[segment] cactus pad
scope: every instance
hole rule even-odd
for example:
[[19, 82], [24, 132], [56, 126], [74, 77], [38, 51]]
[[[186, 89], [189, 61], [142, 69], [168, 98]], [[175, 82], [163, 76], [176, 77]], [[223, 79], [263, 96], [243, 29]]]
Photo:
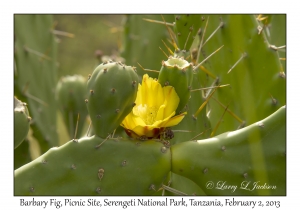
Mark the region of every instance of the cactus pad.
[[191, 86], [193, 79], [193, 75], [192, 64], [183, 59], [184, 58], [169, 57], [168, 61], [164, 61], [163, 60], [161, 69], [159, 74], [158, 81], [162, 86], [173, 86], [180, 99], [180, 103], [179, 104], [176, 112], [178, 113], [182, 112], [182, 111], [186, 105], [190, 97], [190, 92]]
[[[172, 146], [172, 172], [186, 177], [197, 183], [207, 195], [285, 195], [286, 191], [286, 129], [285, 125], [286, 121], [286, 111], [285, 107], [281, 107], [278, 111], [261, 121], [239, 130], [225, 133], [209, 139], [195, 141], [185, 142]], [[237, 186], [237, 190], [220, 190], [221, 186], [226, 181], [225, 185]], [[260, 186], [264, 185], [273, 187], [268, 189], [260, 189], [254, 188], [256, 182]], [[262, 156], [258, 153], [252, 156], [251, 152], [255, 149], [264, 151]], [[214, 184], [214, 186], [207, 186], [207, 184]], [[243, 187], [252, 190], [241, 189]]]
[[111, 62], [101, 64], [95, 69], [88, 82], [88, 100], [86, 100], [88, 111], [89, 112], [95, 134], [102, 138], [105, 138], [112, 134], [122, 121], [132, 110], [136, 98], [138, 86], [138, 76], [133, 67], [124, 65], [120, 62]]
[[78, 135], [81, 134], [86, 117], [88, 114], [85, 102], [86, 96], [86, 79], [79, 75], [75, 75], [69, 76], [64, 77], [58, 82], [56, 90], [56, 94], [59, 106], [60, 109], [63, 115], [63, 118], [69, 132], [70, 138], [72, 138], [75, 132], [76, 125], [79, 113], [79, 119], [77, 131]]
[[110, 139], [106, 141], [99, 147], [94, 147], [104, 140], [94, 136], [94, 137], [78, 139], [78, 142], [71, 141], [58, 148], [53, 148], [43, 155], [26, 165], [20, 168], [15, 171], [15, 195], [153, 195], [159, 188], [170, 170], [170, 150], [161, 143], [153, 141], [147, 141], [143, 142], [131, 140], [116, 140]]
[[182, 50], [189, 50], [200, 27], [202, 23], [202, 19], [201, 15], [186, 15], [182, 14], [180, 15], [175, 15], [175, 22], [174, 29], [178, 42], [178, 47]]
[[22, 102], [15, 97], [14, 100], [14, 148], [17, 148], [23, 141], [26, 137], [28, 133], [29, 130], [31, 117], [29, 117], [29, 113], [25, 103]]

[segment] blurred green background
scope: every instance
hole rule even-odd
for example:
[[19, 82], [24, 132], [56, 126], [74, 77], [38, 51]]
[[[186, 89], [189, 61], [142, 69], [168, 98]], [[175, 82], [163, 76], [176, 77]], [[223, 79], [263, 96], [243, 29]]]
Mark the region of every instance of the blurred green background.
[[84, 15], [79, 14], [75, 15], [53, 15], [55, 30], [67, 32], [73, 35], [75, 37], [58, 35], [59, 42], [58, 47], [58, 60], [59, 64], [58, 71], [58, 78], [65, 75], [82, 74], [80, 75], [87, 76], [92, 72], [97, 62], [95, 55], [95, 50], [101, 50], [104, 55], [110, 55], [116, 53], [120, 47], [122, 35], [122, 21], [125, 15]]

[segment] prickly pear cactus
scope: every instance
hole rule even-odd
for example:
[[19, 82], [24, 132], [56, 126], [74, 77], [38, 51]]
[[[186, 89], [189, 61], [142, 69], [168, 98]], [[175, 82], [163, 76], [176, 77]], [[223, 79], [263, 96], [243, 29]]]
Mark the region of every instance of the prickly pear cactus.
[[158, 82], [163, 86], [173, 86], [180, 99], [180, 102], [178, 106], [176, 112], [180, 113], [185, 110], [184, 109], [190, 97], [190, 91], [193, 78], [193, 65], [187, 61], [183, 58], [169, 57], [170, 58], [166, 61], [162, 61], [162, 66], [159, 73]]
[[30, 147], [29, 142], [26, 138], [18, 147], [14, 149], [14, 170], [15, 170], [28, 163], [32, 160], [30, 152]]
[[[214, 15], [206, 18], [207, 24], [206, 37], [215, 31], [218, 26], [222, 25], [211, 38], [202, 48], [199, 60], [202, 60], [215, 50], [224, 45], [224, 47], [204, 63], [203, 67], [216, 77], [215, 79], [211, 77], [206, 77], [203, 71], [199, 68], [197, 69], [204, 79], [202, 83], [203, 87], [212, 85], [216, 80], [219, 85], [229, 84], [230, 86], [217, 89], [209, 102], [210, 118], [212, 125], [217, 125], [224, 111], [224, 107], [228, 105], [228, 109], [236, 115], [240, 120], [238, 120], [230, 114], [225, 114], [215, 134], [220, 134], [227, 131], [234, 130], [244, 125], [248, 125], [260, 120], [268, 116], [274, 112], [281, 106], [286, 105], [286, 97], [285, 93], [286, 87], [286, 82], [284, 70], [280, 59], [277, 52], [271, 46], [273, 44], [268, 42], [264, 29], [260, 30], [259, 20], [253, 15]], [[281, 45], [286, 45], [282, 41]]]
[[[201, 26], [196, 38], [191, 48], [181, 47], [187, 44], [190, 40], [188, 29], [182, 33], [178, 30], [184, 30], [184, 26], [180, 28], [179, 17], [174, 16], [176, 23], [168, 22], [164, 25], [173, 25], [176, 44], [170, 42], [173, 48], [174, 52], [167, 51], [170, 55], [179, 56], [183, 56], [195, 65], [190, 97], [187, 107], [187, 115], [181, 123], [174, 127], [174, 138], [171, 142], [172, 145], [176, 145], [181, 142], [199, 139], [204, 139], [209, 136], [214, 136], [229, 131], [235, 130], [259, 121], [276, 111], [279, 107], [285, 104], [285, 83], [284, 65], [281, 50], [285, 45], [284, 39], [277, 40], [275, 48], [272, 43], [274, 35], [269, 33], [277, 27], [272, 27], [268, 32], [268, 25], [262, 22], [261, 16], [247, 15], [201, 15], [201, 21], [197, 21], [198, 17], [183, 16], [183, 18], [189, 18], [190, 22], [186, 21], [183, 25], [188, 24]], [[254, 142], [258, 141], [259, 137], [254, 135], [249, 140], [249, 146], [251, 153], [251, 157], [257, 155], [263, 157], [263, 149]], [[276, 17], [271, 16], [269, 23], [273, 25], [280, 24], [281, 28], [285, 28], [281, 20], [283, 17], [276, 16]], [[259, 161], [252, 163], [253, 167], [259, 163]], [[180, 51], [179, 46], [188, 52]], [[171, 34], [170, 39], [175, 38]], [[158, 43], [153, 43], [153, 45], [158, 45]], [[284, 142], [284, 137], [280, 140]], [[278, 48], [278, 45], [283, 47]]]
[[15, 97], [14, 100], [14, 148], [16, 149], [23, 141], [26, 137], [29, 130], [31, 118], [29, 115], [29, 113], [25, 103], [22, 102]]
[[[127, 15], [124, 19], [124, 26], [123, 41], [121, 50], [121, 55], [125, 60], [128, 65], [137, 66], [137, 71], [139, 76], [145, 73], [138, 65], [139, 64], [143, 67], [155, 70], [159, 70], [161, 66], [161, 62], [165, 57], [164, 52], [160, 52], [160, 48], [165, 49], [164, 43], [168, 43], [168, 39], [169, 35], [168, 31], [163, 24], [156, 24], [145, 20], [149, 19], [163, 22], [163, 18], [168, 22], [173, 21], [173, 15]], [[157, 73], [147, 72], [150, 77], [156, 77], [159, 75]]]
[[[86, 102], [95, 135], [71, 141], [58, 148], [53, 148], [35, 160], [15, 170], [15, 195], [21, 195], [286, 195], [286, 117], [285, 72], [284, 55], [285, 42], [282, 33], [278, 41], [272, 33], [277, 30], [274, 26], [278, 21], [284, 29], [283, 16], [239, 15], [184, 15], [180, 18], [176, 15], [158, 20], [158, 16], [149, 16], [129, 15], [124, 26], [124, 41], [122, 55], [130, 65], [142, 64], [137, 75], [133, 67], [127, 66], [119, 62], [108, 61], [100, 64], [89, 78], [87, 89], [88, 94]], [[143, 77], [147, 70], [154, 81], [174, 86], [182, 102], [178, 111], [185, 111], [184, 117], [175, 127], [161, 129], [165, 132], [148, 140], [144, 138], [115, 137], [116, 129], [123, 129], [119, 125], [134, 105], [139, 78]], [[183, 69], [188, 69], [189, 74], [179, 77]], [[221, 189], [226, 184], [230, 185], [231, 189]], [[165, 46], [160, 55], [158, 47]], [[147, 129], [148, 124], [144, 122], [142, 128]], [[133, 126], [140, 126], [138, 119]]]
[[[56, 90], [56, 95], [57, 101], [59, 105], [60, 111], [62, 112], [64, 121], [69, 132], [69, 137], [72, 138], [74, 137], [75, 133], [77, 133], [77, 136], [81, 136], [82, 130], [88, 114], [85, 102], [86, 96], [86, 80], [83, 76], [79, 75], [75, 75], [71, 76], [66, 76], [60, 79], [57, 85]], [[77, 128], [77, 131], [74, 130]]]
[[[15, 171], [15, 195], [153, 195], [159, 188], [170, 170], [170, 150], [160, 143], [152, 141], [141, 142], [136, 140], [120, 139], [110, 139], [106, 141], [97, 136], [81, 138], [78, 142], [70, 141], [64, 145], [58, 148], [52, 148], [46, 153], [30, 163], [20, 168]], [[104, 142], [99, 148], [98, 145]]]
[[200, 28], [202, 24], [202, 19], [201, 15], [196, 15], [182, 14], [180, 15], [175, 15], [175, 20], [174, 31], [176, 35], [177, 39], [178, 46], [180, 50], [184, 50], [188, 52], [191, 47], [196, 35]]
[[50, 147], [58, 145], [58, 140], [56, 124], [56, 114], [55, 87], [57, 83], [56, 73], [57, 69], [57, 64], [56, 60], [57, 52], [57, 45], [55, 37], [53, 33], [53, 17], [50, 15], [14, 15], [15, 50], [14, 54], [15, 62], [14, 80], [15, 94], [19, 99], [27, 103], [32, 119], [31, 126], [33, 130], [33, 134], [39, 141], [42, 152], [46, 152]]
[[135, 99], [137, 94], [138, 82], [138, 76], [135, 71], [135, 69], [120, 62], [115, 62], [112, 61], [103, 63], [98, 66], [90, 77], [87, 84], [88, 92], [88, 98], [86, 101], [89, 114], [92, 121], [92, 126], [96, 135], [102, 138], [105, 138], [112, 134], [122, 121], [129, 113], [135, 105]]
[[[210, 139], [179, 143], [169, 148], [161, 142], [124, 139], [102, 139], [96, 136], [73, 140], [58, 148], [53, 148], [35, 160], [15, 170], [15, 195], [153, 195], [157, 195], [159, 189], [169, 189], [164, 183], [170, 182], [168, 175], [169, 171], [188, 178], [197, 184], [208, 195], [285, 195], [285, 188], [286, 172], [285, 127], [286, 109], [282, 107], [268, 118], [237, 131], [222, 134]], [[251, 157], [251, 145], [248, 140], [259, 135], [256, 144], [261, 144], [266, 156]], [[240, 187], [235, 191], [226, 191], [218, 189], [218, 184], [207, 189], [207, 182], [215, 184], [224, 180]], [[256, 181], [261, 185], [265, 183], [271, 187], [267, 190], [256, 188], [252, 190]], [[192, 185], [192, 182], [181, 179], [181, 183]], [[179, 181], [179, 177], [174, 178], [170, 181]], [[193, 186], [194, 190], [201, 191]], [[171, 191], [176, 192], [172, 187]]]
[[[285, 140], [286, 128], [286, 107], [281, 107], [280, 109], [265, 119], [237, 131], [227, 132], [209, 139], [185, 142], [172, 146], [172, 171], [177, 174], [187, 177], [199, 185], [207, 195], [284, 195], [286, 191], [286, 144]], [[264, 155], [261, 156], [258, 152], [255, 157], [252, 153], [253, 148], [257, 147], [258, 144]], [[221, 189], [225, 185], [237, 186], [236, 189]], [[259, 187], [264, 185], [268, 188]]]

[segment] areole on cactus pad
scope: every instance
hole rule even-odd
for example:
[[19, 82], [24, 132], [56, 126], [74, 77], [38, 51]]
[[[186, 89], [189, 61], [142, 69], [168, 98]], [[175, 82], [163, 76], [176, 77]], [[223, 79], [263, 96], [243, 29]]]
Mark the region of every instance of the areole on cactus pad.
[[135, 103], [135, 107], [133, 107], [132, 111], [127, 115], [121, 124], [121, 126], [125, 128], [126, 132], [129, 136], [137, 138], [142, 136], [148, 138], [153, 138], [158, 137], [161, 132], [165, 130], [166, 127], [170, 127], [178, 124], [185, 116], [186, 112], [179, 115], [174, 116], [180, 100], [173, 86], [162, 87], [157, 80], [152, 78], [145, 74], [143, 77], [142, 84], [139, 84], [137, 96]]

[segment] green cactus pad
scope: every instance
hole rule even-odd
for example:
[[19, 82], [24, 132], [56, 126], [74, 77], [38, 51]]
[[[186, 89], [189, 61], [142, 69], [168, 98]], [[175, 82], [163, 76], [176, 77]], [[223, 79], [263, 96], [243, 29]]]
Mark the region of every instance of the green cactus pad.
[[[169, 184], [171, 188], [175, 189], [187, 195], [192, 195], [201, 196], [206, 195], [203, 191], [196, 183], [189, 179], [185, 177], [179, 175], [172, 172], [170, 172], [170, 176], [168, 184]], [[165, 195], [169, 195], [173, 196], [179, 195], [175, 193], [177, 192], [167, 191], [166, 189], [165, 194]]]
[[28, 133], [30, 125], [31, 118], [29, 115], [29, 113], [25, 103], [22, 102], [15, 97], [14, 100], [14, 148], [17, 148], [23, 141], [26, 137]]
[[198, 31], [200, 28], [202, 23], [202, 19], [201, 15], [186, 15], [183, 14], [179, 15], [175, 15], [175, 22], [174, 29], [178, 42], [178, 46], [180, 50], [184, 50], [188, 51], [190, 48]]
[[162, 86], [167, 86], [169, 85], [174, 87], [176, 92], [180, 99], [179, 105], [178, 106], [176, 112], [179, 113], [183, 111], [190, 97], [190, 92], [191, 86], [193, 79], [193, 75], [192, 64], [182, 58], [170, 57], [167, 61], [163, 61], [161, 69], [159, 74], [158, 81]]
[[[172, 128], [174, 131], [174, 138], [170, 141], [172, 145], [175, 144], [196, 139], [202, 139], [209, 138], [210, 135], [211, 125], [206, 113], [208, 111], [203, 108], [195, 118], [194, 114], [198, 109], [200, 104], [202, 104], [205, 100], [202, 95], [201, 91], [193, 91], [189, 100], [188, 99], [187, 108], [184, 110], [188, 112], [180, 123]], [[194, 74], [193, 76], [192, 89], [197, 89], [202, 88], [202, 79], [200, 74]]]
[[92, 121], [92, 124], [95, 134], [102, 138], [109, 137], [120, 124], [123, 120], [131, 111], [135, 103], [134, 103], [136, 98], [138, 86], [138, 76], [133, 67], [124, 65], [120, 62], [114, 62], [110, 62], [101, 64], [95, 69], [88, 82], [88, 100], [86, 101], [89, 114]]
[[14, 170], [15, 170], [28, 163], [32, 160], [30, 152], [29, 142], [26, 138], [18, 147], [14, 149]]
[[55, 87], [57, 83], [57, 44], [55, 36], [52, 32], [53, 30], [53, 15], [21, 15], [19, 14], [14, 16], [15, 50], [14, 54], [15, 62], [14, 80], [15, 94], [18, 98], [27, 103], [31, 115], [33, 119], [31, 123], [31, 127], [33, 131], [33, 135], [38, 139], [42, 152], [46, 152], [50, 148], [58, 145], [58, 139], [56, 123], [57, 108], [55, 98]]
[[[282, 65], [277, 52], [270, 48], [269, 44], [285, 45], [285, 41], [274, 43], [266, 39], [265, 28], [261, 32], [258, 29], [260, 25], [254, 15], [210, 15], [205, 39], [220, 25], [220, 17], [224, 25], [222, 26], [202, 48], [202, 52], [199, 63], [203, 59], [202, 56], [206, 57], [223, 45], [225, 46], [202, 65], [217, 78], [220, 85], [229, 84], [229, 87], [220, 88], [214, 93], [213, 98], [209, 102], [210, 118], [213, 128], [216, 126], [225, 110], [218, 102], [222, 103], [224, 106], [229, 105], [228, 108], [245, 123], [246, 126], [263, 119], [270, 115], [281, 106], [286, 105], [286, 87], [285, 70]], [[236, 120], [232, 115], [226, 113], [223, 118], [215, 135], [234, 130], [241, 126], [241, 122]], [[208, 77], [199, 68], [198, 70], [203, 79], [202, 85], [206, 87], [210, 86], [215, 79]], [[276, 25], [272, 17], [272, 25]], [[280, 27], [283, 31], [284, 27]], [[273, 36], [278, 36], [274, 33]]]
[[[126, 15], [124, 19], [123, 41], [122, 43], [121, 56], [126, 60], [125, 62], [129, 65], [137, 66], [139, 62], [139, 64], [145, 68], [155, 70], [159, 70], [161, 66], [160, 65], [161, 60], [165, 59], [164, 53], [160, 51], [159, 47], [160, 48], [167, 52], [167, 50], [162, 42], [168, 43], [169, 34], [167, 29], [165, 25], [146, 21], [145, 19], [149, 19], [154, 20], [163, 21], [162, 16], [166, 22], [171, 23], [175, 20], [173, 15], [136, 15]], [[139, 67], [137, 67], [137, 71], [141, 81], [142, 75], [146, 73]], [[157, 78], [157, 73], [151, 72], [147, 72], [148, 75], [153, 78]]]
[[[277, 111], [265, 119], [242, 129], [232, 132], [225, 133], [210, 139], [186, 142], [175, 145], [171, 147], [172, 157], [172, 172], [187, 177], [199, 185], [207, 195], [286, 195], [286, 108], [282, 107]], [[227, 186], [237, 186], [236, 190], [223, 188]], [[254, 186], [265, 186], [265, 189], [258, 189]]]
[[58, 83], [56, 89], [56, 95], [60, 110], [62, 112], [64, 121], [69, 132], [70, 138], [73, 138], [78, 118], [79, 113], [79, 118], [77, 130], [77, 136], [80, 136], [87, 116], [88, 114], [85, 102], [86, 96], [86, 79], [80, 75], [74, 75], [72, 76], [66, 76], [62, 78]]
[[[171, 157], [170, 150], [161, 143], [153, 141], [139, 141], [122, 139], [118, 140], [114, 139], [109, 139], [105, 141], [95, 136], [79, 139], [78, 142], [71, 141], [58, 148], [53, 148], [38, 158], [15, 171], [15, 180], [14, 184], [15, 188], [14, 195], [153, 195], [160, 188], [161, 184], [167, 176], [171, 166], [170, 161]], [[94, 147], [102, 143], [101, 147]]]

